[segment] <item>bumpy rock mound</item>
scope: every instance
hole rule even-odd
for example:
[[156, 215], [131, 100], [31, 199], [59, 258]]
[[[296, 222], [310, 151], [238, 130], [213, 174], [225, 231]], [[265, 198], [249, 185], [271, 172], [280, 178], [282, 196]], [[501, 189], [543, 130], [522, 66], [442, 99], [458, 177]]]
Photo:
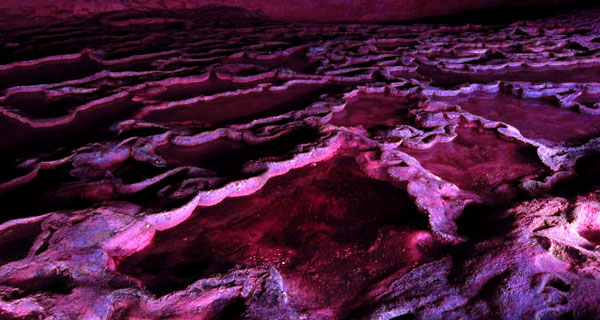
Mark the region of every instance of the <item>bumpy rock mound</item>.
[[0, 318], [13, 319], [488, 319], [593, 319], [600, 311], [600, 168], [600, 12], [590, 9], [545, 19], [502, 25], [349, 25], [270, 22], [242, 11], [217, 11], [229, 19], [207, 19], [203, 12], [122, 12], [50, 26], [4, 32], [0, 57], [0, 141], [2, 170], [0, 180]]

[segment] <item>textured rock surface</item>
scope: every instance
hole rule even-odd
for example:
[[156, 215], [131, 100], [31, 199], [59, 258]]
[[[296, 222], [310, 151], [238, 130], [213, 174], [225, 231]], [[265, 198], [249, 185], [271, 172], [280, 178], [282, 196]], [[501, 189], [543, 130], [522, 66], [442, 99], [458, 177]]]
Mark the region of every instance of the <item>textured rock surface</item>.
[[73, 20], [58, 25], [3, 32], [0, 60], [0, 143], [2, 168], [0, 186], [0, 318], [5, 319], [518, 319], [594, 319], [600, 312], [600, 89], [600, 12], [596, 9], [504, 25], [349, 25], [270, 22], [241, 10], [212, 9], [196, 12], [112, 13], [89, 20]]

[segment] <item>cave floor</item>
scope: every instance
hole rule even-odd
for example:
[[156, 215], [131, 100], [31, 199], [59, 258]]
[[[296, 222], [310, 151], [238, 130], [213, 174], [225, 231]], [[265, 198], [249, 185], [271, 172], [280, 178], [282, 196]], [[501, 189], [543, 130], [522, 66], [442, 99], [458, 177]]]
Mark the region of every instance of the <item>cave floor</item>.
[[217, 9], [179, 12], [118, 12], [0, 33], [0, 319], [387, 319], [597, 319], [600, 312], [600, 27], [600, 10], [571, 11], [550, 17], [503, 24], [321, 24], [273, 22], [242, 10]]

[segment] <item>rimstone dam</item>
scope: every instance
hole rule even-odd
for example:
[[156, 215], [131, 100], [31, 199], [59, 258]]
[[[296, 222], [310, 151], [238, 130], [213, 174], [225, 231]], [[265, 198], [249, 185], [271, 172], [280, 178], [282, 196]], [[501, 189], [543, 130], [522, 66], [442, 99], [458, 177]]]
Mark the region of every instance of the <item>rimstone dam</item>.
[[5, 0], [0, 7], [0, 320], [52, 319], [345, 320], [474, 319], [600, 320], [600, 3], [595, 1], [499, 0], [382, 0], [217, 1], [203, 0]]

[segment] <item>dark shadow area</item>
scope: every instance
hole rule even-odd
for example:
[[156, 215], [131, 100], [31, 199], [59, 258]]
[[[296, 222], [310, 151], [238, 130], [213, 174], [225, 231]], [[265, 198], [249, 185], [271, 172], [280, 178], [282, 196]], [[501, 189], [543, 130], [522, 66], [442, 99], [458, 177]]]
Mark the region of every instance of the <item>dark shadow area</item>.
[[25, 258], [28, 254], [30, 249], [42, 230], [39, 222], [32, 223], [22, 224], [5, 229], [0, 232], [0, 265]]
[[588, 193], [597, 190], [600, 185], [600, 154], [595, 154], [579, 159], [574, 168], [576, 176], [568, 180], [559, 183], [550, 191], [550, 195], [564, 197], [573, 197], [582, 194]]
[[503, 236], [510, 232], [514, 226], [514, 217], [509, 215], [499, 217], [500, 214], [506, 210], [506, 208], [500, 207], [494, 207], [478, 204], [471, 204], [465, 208], [461, 215], [456, 221], [458, 228], [458, 233], [469, 237], [470, 241], [475, 241], [492, 237]]
[[68, 203], [62, 202], [56, 202], [50, 203], [42, 201], [43, 195], [49, 192], [57, 190], [63, 183], [76, 181], [77, 180], [68, 174], [73, 167], [69, 164], [60, 166], [52, 170], [40, 170], [36, 178], [24, 186], [4, 194], [0, 195], [0, 203], [2, 203], [3, 209], [0, 218], [0, 223], [14, 219], [34, 216], [48, 212], [55, 209], [80, 208], [86, 207], [90, 203], [86, 202], [80, 202], [74, 199]]
[[456, 25], [471, 24], [493, 25], [494, 24], [508, 24], [521, 21], [547, 18], [573, 10], [581, 9], [594, 8], [600, 6], [597, 0], [580, 0], [575, 3], [557, 5], [553, 6], [518, 6], [490, 8], [471, 10], [451, 15], [431, 18], [419, 19], [408, 22], [401, 22], [401, 24], [415, 23], [446, 24]]

